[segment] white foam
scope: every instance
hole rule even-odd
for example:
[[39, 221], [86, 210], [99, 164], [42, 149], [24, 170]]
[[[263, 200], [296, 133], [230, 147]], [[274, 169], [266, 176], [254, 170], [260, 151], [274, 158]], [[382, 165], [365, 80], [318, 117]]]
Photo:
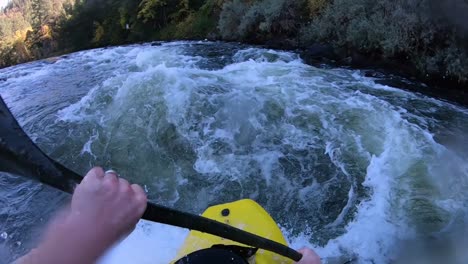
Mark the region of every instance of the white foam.
[[96, 157], [92, 151], [92, 145], [94, 142], [94, 141], [98, 139], [99, 135], [100, 134], [96, 131], [93, 131], [93, 135], [90, 138], [84, 145], [80, 153], [80, 155], [85, 155], [83, 154], [87, 153], [96, 158]]
[[258, 163], [261, 169], [262, 174], [264, 177], [266, 181], [267, 185], [269, 185], [272, 180], [272, 172], [273, 168], [277, 163], [279, 158], [283, 157], [284, 156], [281, 152], [277, 151], [268, 151], [270, 152], [258, 153], [254, 156], [254, 158]]
[[257, 62], [290, 62], [294, 61], [301, 62], [299, 55], [289, 52], [284, 52], [272, 50], [263, 50], [255, 48], [248, 48], [238, 51], [233, 57], [233, 59], [236, 63], [248, 61]]
[[57, 114], [57, 120], [64, 121], [72, 121], [76, 122], [81, 120], [86, 116], [82, 113], [82, 109], [89, 107], [91, 103], [94, 99], [96, 95], [95, 95], [98, 91], [99, 87], [95, 87], [92, 89], [83, 97], [76, 103], [72, 104], [65, 108], [58, 111]]
[[[293, 247], [309, 246], [314, 248], [326, 259], [346, 255], [351, 256], [358, 255], [360, 263], [385, 263], [393, 259], [397, 241], [413, 234], [399, 208], [402, 202], [396, 198], [395, 188], [407, 188], [398, 179], [421, 154], [423, 144], [433, 149], [436, 144], [430, 133], [421, 129], [418, 125], [405, 121], [402, 115], [409, 115], [403, 108], [396, 107], [373, 95], [347, 88], [356, 85], [364, 85], [373, 89], [385, 90], [403, 98], [417, 98], [416, 95], [390, 87], [376, 84], [373, 79], [365, 77], [358, 71], [316, 69], [302, 63], [296, 54], [254, 49], [240, 50], [234, 57], [235, 63], [218, 70], [197, 69], [196, 64], [202, 58], [181, 55], [180, 46], [186, 42], [164, 44], [160, 47], [119, 48], [114, 50], [96, 50], [79, 54], [91, 66], [101, 63], [106, 66], [110, 61], [122, 63], [122, 68], [135, 67], [135, 71], [116, 70], [107, 80], [91, 89], [80, 101], [58, 112], [60, 121], [79, 122], [87, 118], [95, 118], [99, 124], [104, 124], [113, 113], [131, 115], [135, 112], [135, 101], [149, 104], [148, 108], [164, 106], [164, 116], [152, 116], [151, 123], [161, 119], [175, 125], [178, 133], [192, 144], [197, 155], [194, 168], [199, 174], [215, 174], [235, 180], [248, 176], [254, 160], [268, 185], [276, 182], [275, 170], [284, 154], [272, 144], [265, 147], [266, 135], [270, 132], [281, 132], [281, 144], [301, 150], [313, 148], [323, 149], [335, 167], [340, 169], [343, 174], [350, 177], [343, 156], [347, 150], [345, 143], [354, 142], [357, 147], [356, 157], [362, 157], [368, 164], [364, 185], [369, 191], [369, 198], [360, 202], [353, 219], [345, 228], [345, 233], [329, 241], [322, 248], [309, 243], [314, 234], [306, 230], [298, 236], [292, 236], [293, 231], [284, 230]], [[131, 235], [107, 254], [99, 263], [167, 263], [174, 258], [188, 231], [181, 229], [142, 221]], [[259, 113], [266, 101], [274, 99], [284, 110], [284, 121], [279, 126], [266, 124], [267, 118]], [[352, 185], [348, 191], [348, 202], [336, 218], [327, 227], [338, 226], [353, 208], [358, 191]], [[343, 113], [351, 110], [359, 110], [361, 120], [364, 125], [361, 132], [343, 126]], [[307, 205], [307, 196], [321, 186], [315, 181], [308, 186], [298, 187], [299, 197]], [[222, 105], [212, 115], [203, 116], [196, 104], [196, 100], [215, 106]], [[440, 206], [449, 210], [456, 211], [464, 205], [452, 197], [439, 201]], [[215, 154], [215, 143], [222, 143], [233, 149], [224, 154]], [[91, 147], [97, 136], [87, 141], [80, 152], [92, 154]], [[375, 139], [376, 151], [367, 149], [365, 137]], [[303, 124], [295, 125], [291, 120], [303, 116], [319, 119], [304, 119]], [[246, 149], [236, 142], [240, 133]], [[215, 92], [220, 84], [228, 88], [220, 92]], [[143, 120], [136, 119], [141, 127], [147, 125]], [[317, 129], [311, 121], [317, 121], [322, 127]], [[176, 187], [175, 192], [173, 203], [179, 199]], [[256, 197], [259, 192], [258, 188], [249, 195]], [[156, 192], [165, 186], [153, 185]], [[207, 95], [196, 91], [207, 88]], [[423, 124], [426, 119], [414, 115]], [[282, 186], [290, 187], [287, 181]], [[199, 118], [189, 119], [199, 114]]]
[[111, 250], [97, 262], [100, 264], [132, 263], [145, 264], [166, 264], [175, 259], [179, 248], [182, 244], [189, 231], [185, 229], [159, 224], [141, 220], [134, 231], [124, 240], [111, 249]]
[[215, 161], [211, 160], [207, 160], [197, 159], [194, 166], [195, 170], [196, 170], [200, 173], [207, 173], [205, 174], [212, 173], [220, 173], [221, 171], [218, 167]]

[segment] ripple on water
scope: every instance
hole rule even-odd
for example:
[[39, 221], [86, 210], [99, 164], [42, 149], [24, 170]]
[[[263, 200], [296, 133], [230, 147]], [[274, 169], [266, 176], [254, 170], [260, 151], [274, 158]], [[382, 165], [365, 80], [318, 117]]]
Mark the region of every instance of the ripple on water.
[[[360, 263], [385, 263], [399, 258], [400, 242], [423, 236], [434, 236], [453, 227], [456, 221], [466, 223], [467, 151], [463, 146], [468, 124], [468, 110], [451, 104], [379, 84], [359, 72], [345, 69], [319, 69], [304, 64], [296, 54], [223, 43], [176, 42], [153, 46], [146, 44], [78, 52], [53, 64], [34, 63], [0, 70], [7, 78], [0, 91], [28, 132], [47, 153], [82, 174], [94, 163], [118, 170], [121, 175], [146, 186], [150, 200], [199, 214], [209, 205], [244, 198], [255, 199], [268, 210], [283, 228], [293, 246], [309, 245], [315, 247], [330, 264], [351, 258]], [[169, 263], [186, 235], [186, 231], [142, 222], [131, 236], [103, 259], [101, 263]], [[45, 209], [39, 198], [26, 201], [33, 189], [10, 189], [0, 186], [1, 196], [18, 202], [17, 212], [6, 205], [2, 217], [10, 218], [28, 208]], [[34, 222], [30, 218], [18, 216], [15, 221], [8, 221], [5, 225], [9, 231], [21, 222], [25, 224], [24, 231], [32, 228]], [[18, 246], [24, 250], [29, 246], [24, 244]], [[155, 245], [165, 250], [154, 251]]]

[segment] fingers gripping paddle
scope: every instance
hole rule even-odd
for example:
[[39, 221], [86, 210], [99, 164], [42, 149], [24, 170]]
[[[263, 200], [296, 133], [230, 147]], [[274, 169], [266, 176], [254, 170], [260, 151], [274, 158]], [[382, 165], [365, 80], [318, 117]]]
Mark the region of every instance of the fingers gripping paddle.
[[[50, 186], [71, 194], [76, 184], [80, 183], [82, 177], [50, 158], [26, 135], [9, 110], [1, 97], [0, 99], [0, 171], [3, 171], [30, 177]], [[221, 237], [254, 247], [264, 249], [281, 255], [298, 262], [302, 257], [300, 253], [282, 244], [207, 218], [179, 211], [151, 203], [148, 203], [147, 208], [142, 219], [203, 232]]]

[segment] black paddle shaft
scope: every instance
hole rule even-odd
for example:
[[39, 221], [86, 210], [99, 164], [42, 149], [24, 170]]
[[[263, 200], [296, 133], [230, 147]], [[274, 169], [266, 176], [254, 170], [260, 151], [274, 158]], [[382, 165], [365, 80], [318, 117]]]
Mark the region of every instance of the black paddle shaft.
[[[27, 176], [37, 180], [42, 183], [63, 191], [68, 193], [72, 193], [76, 185], [81, 181], [82, 177], [78, 174], [65, 167], [48, 156], [27, 136], [11, 113], [1, 97], [0, 99], [0, 171], [10, 172], [15, 174]], [[289, 258], [295, 261], [299, 261], [302, 257], [300, 253], [282, 244], [204, 217], [183, 212], [151, 203], [148, 203], [147, 208], [142, 218], [151, 221], [194, 230], [218, 236], [257, 248], [261, 248]]]

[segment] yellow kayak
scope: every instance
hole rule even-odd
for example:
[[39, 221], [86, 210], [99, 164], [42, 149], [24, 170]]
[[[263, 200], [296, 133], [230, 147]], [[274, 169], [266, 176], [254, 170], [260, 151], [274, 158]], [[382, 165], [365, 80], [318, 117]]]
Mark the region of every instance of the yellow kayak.
[[[276, 223], [272, 218], [259, 204], [249, 199], [245, 199], [229, 203], [208, 207], [202, 215], [206, 217], [232, 226], [280, 243], [286, 245], [288, 245], [281, 231]], [[249, 247], [247, 246], [227, 239], [196, 231], [191, 231], [185, 241], [178, 253], [176, 260], [184, 257], [193, 252], [213, 247], [215, 245], [238, 246]], [[293, 261], [279, 255], [265, 250], [260, 249], [247, 261], [252, 264], [282, 263], [287, 264], [293, 263]]]

